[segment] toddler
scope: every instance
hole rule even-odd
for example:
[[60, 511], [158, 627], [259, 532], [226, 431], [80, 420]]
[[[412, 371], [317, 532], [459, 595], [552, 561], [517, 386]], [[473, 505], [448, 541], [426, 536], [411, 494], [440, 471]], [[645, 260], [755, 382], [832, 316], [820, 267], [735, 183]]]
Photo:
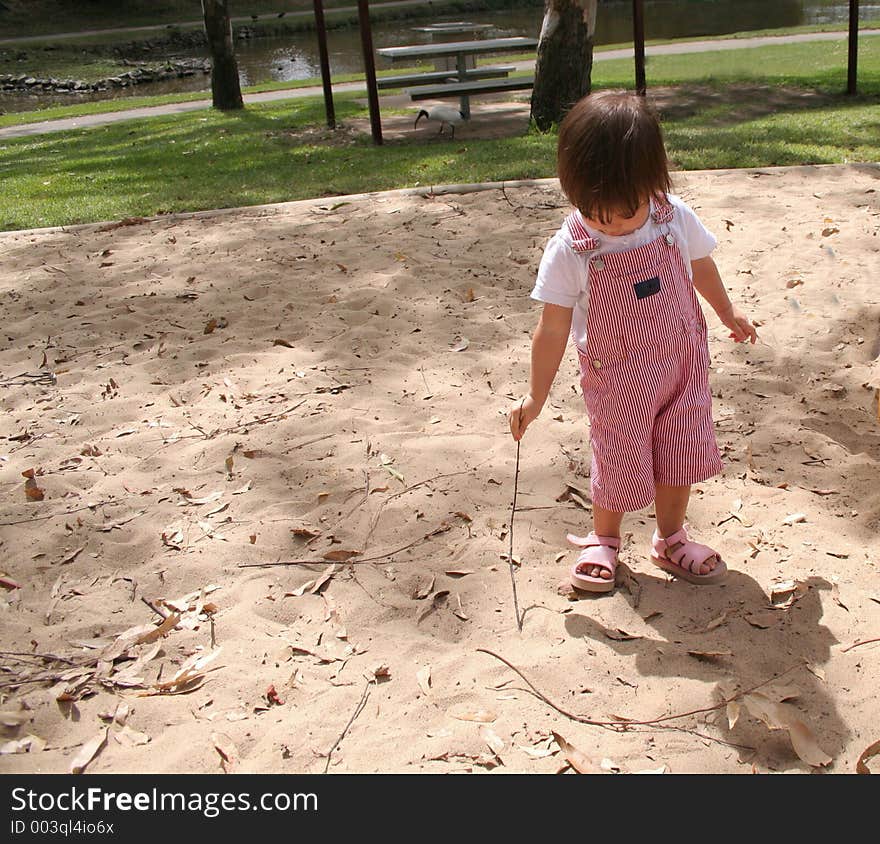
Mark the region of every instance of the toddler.
[[667, 157], [658, 118], [642, 96], [621, 92], [602, 92], [585, 97], [572, 108], [559, 128], [558, 173], [562, 189], [575, 208], [546, 246], [532, 296], [544, 305], [532, 342], [529, 392], [508, 414], [511, 433], [517, 442], [543, 408], [571, 334], [578, 354], [583, 394], [590, 423], [593, 530], [587, 537], [567, 536], [582, 550], [570, 574], [573, 587], [594, 593], [613, 590], [623, 515], [654, 503], [657, 523], [651, 558], [654, 564], [676, 577], [695, 584], [716, 584], [726, 575], [727, 567], [716, 550], [690, 540], [684, 523], [691, 485], [720, 473], [722, 464], [713, 429], [706, 324], [695, 290], [709, 303], [736, 342], [758, 339], [754, 326], [730, 301], [711, 255], [717, 241], [680, 197], [672, 195]]

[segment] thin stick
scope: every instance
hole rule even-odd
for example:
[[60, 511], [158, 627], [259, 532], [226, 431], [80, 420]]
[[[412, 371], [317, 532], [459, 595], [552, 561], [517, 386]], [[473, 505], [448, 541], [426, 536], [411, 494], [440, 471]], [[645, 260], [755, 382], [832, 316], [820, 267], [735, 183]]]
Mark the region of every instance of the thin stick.
[[365, 705], [373, 681], [368, 681], [365, 687], [360, 700], [346, 726], [331, 748], [327, 755], [327, 760], [325, 765], [324, 774], [328, 772], [332, 754], [344, 738], [353, 723], [362, 711]]
[[[517, 624], [518, 631], [522, 633], [522, 627], [523, 621], [519, 611], [515, 577], [515, 566], [513, 554], [514, 542], [514, 520], [516, 512], [516, 505], [520, 459], [520, 453], [521, 439], [517, 441], [516, 462], [514, 482], [514, 491], [509, 533], [510, 537], [509, 553], [508, 560], [512, 586], [515, 616]], [[518, 415], [518, 428], [521, 423], [521, 415], [524, 399], [522, 399]]]
[[563, 709], [541, 693], [521, 671], [504, 658], [493, 652], [483, 648], [477, 648], [477, 652], [483, 652], [501, 661], [520, 676], [532, 690], [536, 696], [556, 711], [577, 722], [595, 726], [610, 727], [625, 729], [633, 725], [651, 725], [720, 709], [732, 701], [741, 698], [762, 687], [781, 678], [795, 669], [802, 666], [802, 662], [796, 663], [784, 671], [748, 689], [739, 692], [732, 697], [712, 706], [693, 710], [687, 712], [645, 720], [620, 719], [612, 721], [599, 721], [585, 718], [567, 711]]
[[27, 652], [0, 651], [0, 656], [19, 657], [27, 657], [33, 660], [56, 661], [63, 662], [71, 665], [75, 664], [71, 660], [52, 654], [47, 654]]
[[150, 601], [142, 596], [140, 600], [163, 620], [167, 617], [157, 609], [155, 605], [150, 602]]
[[873, 639], [861, 640], [856, 642], [846, 648], [842, 649], [841, 653], [845, 653], [859, 646], [871, 643], [880, 642], [880, 638], [871, 638]]
[[451, 477], [469, 473], [473, 469], [468, 469], [462, 471], [440, 474], [417, 483], [389, 496], [382, 500], [375, 516], [372, 521], [370, 529], [367, 534], [366, 539], [368, 542], [377, 526], [386, 505], [394, 499], [422, 486], [443, 478]]
[[[444, 523], [437, 528], [419, 539], [395, 550], [369, 558], [352, 559], [341, 561], [346, 565], [352, 565], [373, 562], [387, 558], [413, 547], [440, 533], [444, 533], [450, 529], [451, 525]], [[264, 567], [306, 565], [318, 565], [328, 563], [326, 559], [312, 560], [286, 561], [243, 564], [239, 564], [237, 568]]]
[[70, 510], [48, 515], [30, 517], [22, 520], [6, 522], [0, 522], [0, 526], [8, 526], [27, 523], [40, 520], [51, 519], [57, 517], [64, 516], [85, 510], [94, 509], [104, 506], [116, 503], [120, 503], [124, 500], [118, 498], [100, 502], [90, 505], [88, 505]]

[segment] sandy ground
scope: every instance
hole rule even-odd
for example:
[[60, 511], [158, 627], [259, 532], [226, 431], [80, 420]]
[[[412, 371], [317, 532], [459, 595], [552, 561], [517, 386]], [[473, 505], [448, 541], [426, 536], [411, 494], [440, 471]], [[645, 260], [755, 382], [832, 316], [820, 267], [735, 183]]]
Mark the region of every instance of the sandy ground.
[[[507, 555], [516, 453], [503, 414], [527, 384], [529, 339], [538, 311], [528, 297], [543, 245], [568, 211], [555, 183], [436, 198], [381, 194], [119, 225], [2, 235], [0, 391], [1, 660], [2, 771], [63, 772], [93, 756], [87, 772], [321, 772], [557, 772], [568, 765], [553, 732], [582, 752], [575, 766], [627, 772], [854, 771], [860, 753], [877, 739], [878, 643], [854, 644], [880, 636], [880, 503], [877, 399], [880, 322], [878, 167], [838, 166], [680, 174], [676, 185], [720, 238], [716, 258], [733, 296], [761, 325], [758, 346], [736, 347], [709, 313], [717, 433], [727, 462], [725, 473], [695, 489], [689, 519], [700, 539], [718, 544], [732, 571], [724, 587], [708, 589], [670, 580], [649, 564], [650, 511], [629, 517], [619, 588], [609, 596], [579, 599], [557, 589], [574, 557], [564, 534], [588, 528], [587, 430], [572, 352], [563, 363], [548, 406], [522, 443], [514, 542], [523, 631], [517, 632]], [[718, 701], [781, 676], [726, 709]], [[659, 723], [622, 725], [618, 718], [642, 721], [710, 709]]]

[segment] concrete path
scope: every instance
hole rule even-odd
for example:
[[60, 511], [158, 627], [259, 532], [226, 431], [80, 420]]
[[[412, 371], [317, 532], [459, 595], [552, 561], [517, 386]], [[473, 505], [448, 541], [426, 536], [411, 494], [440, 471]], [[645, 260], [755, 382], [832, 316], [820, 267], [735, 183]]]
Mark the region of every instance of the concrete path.
[[[203, 100], [149, 107], [13, 126], [0, 129], [0, 140], [103, 125], [124, 121], [203, 110], [211, 107], [211, 100]], [[821, 33], [803, 33], [794, 35], [695, 41], [652, 46], [646, 47], [646, 56], [652, 56], [745, 49], [775, 44], [839, 40], [846, 39], [846, 32], [825, 32]], [[246, 104], [322, 95], [322, 88], [318, 86], [294, 89], [288, 89], [245, 95], [244, 100]], [[633, 48], [620, 49], [594, 53], [594, 62], [624, 58], [633, 58]], [[358, 91], [365, 92], [364, 82], [359, 82], [333, 84], [333, 92]], [[534, 60], [512, 63], [517, 70], [534, 69]], [[880, 34], [880, 28], [860, 31], [860, 36], [869, 37]]]

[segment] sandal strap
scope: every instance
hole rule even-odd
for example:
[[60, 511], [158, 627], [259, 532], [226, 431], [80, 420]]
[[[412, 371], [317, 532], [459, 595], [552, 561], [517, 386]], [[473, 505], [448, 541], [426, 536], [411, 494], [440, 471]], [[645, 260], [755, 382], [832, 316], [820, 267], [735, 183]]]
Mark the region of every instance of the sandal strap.
[[579, 537], [571, 533], [567, 534], [567, 540], [574, 545], [585, 549], [593, 547], [608, 547], [619, 551], [620, 544], [620, 537], [600, 536], [592, 532], [586, 537]]
[[685, 525], [680, 530], [665, 539], [655, 532], [652, 543], [656, 554], [661, 557], [665, 557], [681, 568], [695, 574], [699, 573], [699, 567], [713, 557], [720, 561], [720, 556], [717, 551], [706, 545], [689, 540]]
[[602, 568], [614, 575], [616, 571], [617, 561], [617, 549], [607, 545], [597, 545], [586, 546], [578, 556], [575, 566], [577, 572], [581, 566], [590, 566]]

